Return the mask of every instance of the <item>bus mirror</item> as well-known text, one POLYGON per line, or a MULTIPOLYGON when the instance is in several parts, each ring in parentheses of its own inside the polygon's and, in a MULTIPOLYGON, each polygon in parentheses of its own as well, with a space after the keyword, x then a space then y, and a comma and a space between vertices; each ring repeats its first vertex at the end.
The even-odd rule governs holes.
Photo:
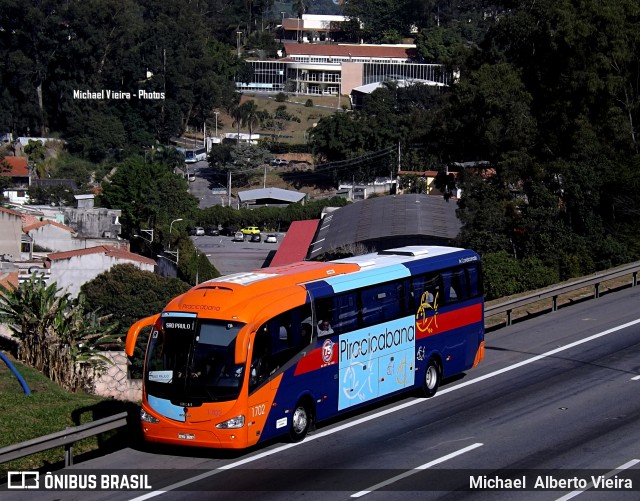
POLYGON ((125 347, 125 351, 128 356, 133 356, 134 351, 137 339, 141 330, 145 327, 154 325, 159 317, 159 314, 142 319, 133 324, 129 329, 127 334, 125 347))
POLYGON ((250 334, 248 329, 241 329, 237 336, 235 348, 235 364, 242 364, 246 363, 247 357, 247 349, 249 342, 250 337, 249 334, 250 334))

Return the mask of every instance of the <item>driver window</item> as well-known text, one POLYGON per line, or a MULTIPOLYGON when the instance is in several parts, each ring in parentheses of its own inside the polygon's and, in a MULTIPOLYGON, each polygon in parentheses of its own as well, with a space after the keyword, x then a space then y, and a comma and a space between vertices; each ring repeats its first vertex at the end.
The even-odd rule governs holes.
POLYGON ((269 358, 270 338, 268 329, 266 324, 263 324, 256 333, 255 337, 253 350, 249 374, 249 391, 251 392, 259 386, 269 376, 269 358))

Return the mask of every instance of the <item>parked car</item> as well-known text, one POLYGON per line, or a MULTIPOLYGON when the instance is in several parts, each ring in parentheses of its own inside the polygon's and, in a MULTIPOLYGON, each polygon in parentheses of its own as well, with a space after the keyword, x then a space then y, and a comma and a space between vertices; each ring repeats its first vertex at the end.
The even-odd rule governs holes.
POLYGON ((205 231, 203 227, 197 227, 194 229, 195 233, 193 233, 197 236, 201 236, 205 235, 205 231))
POLYGON ((190 182, 194 182, 196 179, 196 177, 194 173, 189 173, 188 176, 188 181, 190 182))
POLYGON ((240 230, 243 234, 248 235, 258 234, 261 232, 260 231, 259 227, 255 226, 250 226, 243 228, 240 230))
POLYGON ((206 228, 206 234, 212 236, 216 236, 220 235, 220 232, 217 227, 209 227, 211 228, 206 228))
POLYGON ((233 238, 233 241, 244 241, 245 237, 245 234, 240 231, 238 232, 236 232, 233 238))
POLYGON ((220 229, 220 235, 225 236, 234 236, 236 232, 236 229, 232 227, 223 227, 221 231, 220 229))
POLYGON ((258 234, 252 234, 250 238, 250 242, 261 242, 261 236, 258 232, 258 234))
POLYGON ((277 243, 277 235, 273 234, 268 234, 264 241, 267 243, 277 243))
POLYGON ((270 161, 271 166, 279 167, 280 166, 287 166, 289 163, 289 161, 285 159, 277 158, 275 158, 270 161))

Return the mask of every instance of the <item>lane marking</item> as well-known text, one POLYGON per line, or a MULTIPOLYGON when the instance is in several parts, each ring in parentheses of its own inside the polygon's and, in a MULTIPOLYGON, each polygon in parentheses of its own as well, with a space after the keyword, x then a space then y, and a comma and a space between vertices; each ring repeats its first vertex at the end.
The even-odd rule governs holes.
POLYGON ((639 375, 637 376, 636 376, 630 379, 633 380, 640 380, 640 375, 639 375))
MULTIPOLYGON (((425 399, 415 399, 385 410, 358 419, 309 436, 301 442, 286 444, 230 464, 224 465, 216 469, 168 486, 160 490, 151 492, 139 497, 134 498, 129 501, 143 501, 212 476, 227 470, 235 468, 307 443, 333 434, 367 422, 425 402, 425 399)), ((622 330, 640 323, 640 318, 609 329, 572 343, 557 348, 493 372, 439 391, 430 400, 446 394, 489 379, 567 350, 580 345, 622 330)))
MULTIPOLYGON (((640 463, 640 459, 633 459, 622 465, 610 471, 603 476, 606 480, 607 479, 617 474, 621 470, 625 470, 630 468, 638 463, 640 463)), ((575 490, 557 499, 556 501, 565 501, 573 498, 583 493, 587 490, 594 486, 593 482, 589 482, 586 488, 582 490, 575 490)))
POLYGON ((481 443, 476 443, 469 446, 436 459, 410 470, 363 490, 351 495, 352 498, 358 498, 403 479, 413 475, 431 467, 463 454, 484 445, 481 443))

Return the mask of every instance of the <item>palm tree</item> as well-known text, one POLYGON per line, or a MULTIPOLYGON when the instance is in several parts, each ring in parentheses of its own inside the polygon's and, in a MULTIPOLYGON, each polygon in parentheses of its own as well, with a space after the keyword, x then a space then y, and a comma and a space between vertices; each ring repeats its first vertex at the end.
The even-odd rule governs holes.
POLYGON ((101 369, 106 360, 92 350, 105 342, 115 343, 109 335, 116 325, 105 326, 101 325, 105 319, 98 317, 95 312, 85 313, 84 297, 73 299, 68 292, 61 295, 56 283, 46 285, 34 273, 30 279, 16 287, 6 287, 0 284, 0 322, 6 323, 18 342, 18 358, 35 368, 66 389, 73 391, 90 388, 93 374, 101 369))
POLYGON ((246 102, 242 105, 244 109, 242 115, 243 115, 242 122, 242 126, 247 126, 249 133, 249 140, 251 141, 252 132, 256 126, 259 122, 258 107, 254 100, 251 100, 246 102))
POLYGON ((306 4, 306 0, 295 0, 292 5, 293 9, 297 14, 298 18, 302 18, 302 16, 307 9, 306 4))
POLYGON ((232 126, 237 127, 238 130, 237 135, 237 143, 241 142, 240 141, 240 129, 243 123, 244 119, 244 114, 245 108, 239 103, 231 109, 231 116, 233 120, 232 126))

